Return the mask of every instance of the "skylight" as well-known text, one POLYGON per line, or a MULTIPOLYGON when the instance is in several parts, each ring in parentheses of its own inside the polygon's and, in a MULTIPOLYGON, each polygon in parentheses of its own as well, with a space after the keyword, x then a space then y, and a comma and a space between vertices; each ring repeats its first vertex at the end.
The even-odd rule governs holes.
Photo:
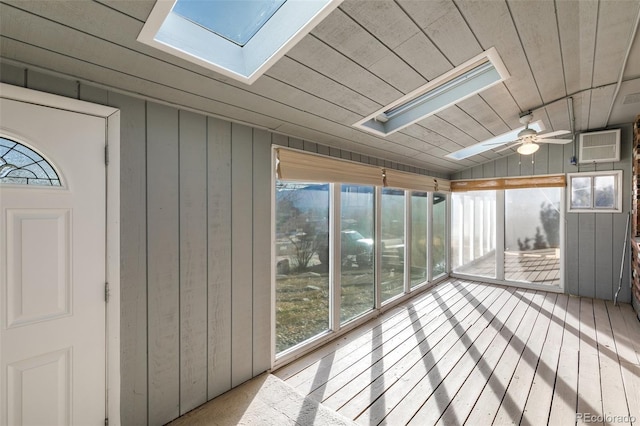
POLYGON ((233 0, 218 0, 214 1, 192 0, 177 0, 173 8, 173 12, 241 46, 245 45, 276 12, 285 2, 285 0, 245 0, 241 1, 233 0))
POLYGON ((381 136, 386 136, 440 111, 505 80, 509 75, 494 47, 490 49, 424 85, 387 106, 354 124, 354 126, 381 136))
POLYGON ((343 1, 341 0, 158 0, 138 37, 139 41, 232 78, 251 84, 343 1))
MULTIPOLYGON (((515 141, 518 137, 518 133, 526 127, 523 126, 510 131, 481 142, 446 155, 446 157, 458 160, 462 160, 489 150, 497 148, 510 142, 515 141)), ((543 124, 540 120, 529 124, 529 128, 533 129, 537 132, 541 132, 545 129, 543 124)))

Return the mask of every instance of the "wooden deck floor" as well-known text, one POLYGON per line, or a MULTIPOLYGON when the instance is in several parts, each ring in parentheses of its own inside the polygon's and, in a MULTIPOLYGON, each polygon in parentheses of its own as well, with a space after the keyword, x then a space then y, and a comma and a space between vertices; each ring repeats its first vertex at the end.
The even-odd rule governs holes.
POLYGON ((570 297, 566 295, 482 284, 463 280, 451 280, 388 312, 345 336, 278 370, 273 373, 301 392, 361 424, 472 425, 544 424, 563 425, 590 423, 599 416, 610 424, 640 424, 640 325, 631 307, 587 298, 570 297))
MULTIPOLYGON (((505 280, 510 281, 514 281, 560 287, 560 264, 559 253, 554 249, 543 249, 541 250, 517 251, 506 251, 504 265, 505 280)), ((495 253, 494 253, 471 263, 457 268, 456 272, 472 275, 488 277, 494 278, 496 274, 496 264, 495 253)))

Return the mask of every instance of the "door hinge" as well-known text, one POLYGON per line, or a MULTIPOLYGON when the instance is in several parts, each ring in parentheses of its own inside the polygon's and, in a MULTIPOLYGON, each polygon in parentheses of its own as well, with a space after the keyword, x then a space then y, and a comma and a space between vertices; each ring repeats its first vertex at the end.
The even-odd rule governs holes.
POLYGON ((109 284, 107 281, 105 284, 105 302, 108 303, 109 301, 110 293, 109 284))
POLYGON ((108 166, 109 164, 109 146, 107 145, 105 145, 105 165, 108 166))

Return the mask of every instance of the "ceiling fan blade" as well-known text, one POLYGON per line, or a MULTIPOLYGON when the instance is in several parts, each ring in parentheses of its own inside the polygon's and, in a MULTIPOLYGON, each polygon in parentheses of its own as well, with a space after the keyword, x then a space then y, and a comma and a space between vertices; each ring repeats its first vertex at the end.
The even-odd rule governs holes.
POLYGON ((486 143, 482 145, 486 146, 490 146, 494 145, 498 146, 501 145, 505 145, 515 143, 520 141, 517 140, 513 140, 509 141, 504 141, 500 142, 486 143))
POLYGON ((510 149, 515 148, 519 145, 521 144, 521 142, 517 142, 519 143, 511 144, 510 145, 500 149, 496 151, 498 153, 506 151, 510 149))
POLYGON ((572 139, 555 139, 545 138, 541 138, 536 140, 536 143, 540 143, 559 144, 566 144, 572 142, 572 139))
POLYGON ((567 130, 561 130, 557 131, 547 133, 539 134, 538 133, 538 137, 545 139, 563 135, 570 134, 571 132, 567 130))

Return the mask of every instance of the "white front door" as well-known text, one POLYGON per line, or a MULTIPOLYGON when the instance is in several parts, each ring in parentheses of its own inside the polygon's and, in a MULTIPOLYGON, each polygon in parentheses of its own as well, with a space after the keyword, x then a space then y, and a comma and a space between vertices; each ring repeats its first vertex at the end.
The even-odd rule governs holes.
POLYGON ((105 118, 7 99, 0 99, 0 311, 0 425, 104 425, 106 406, 106 323, 105 319, 106 217, 105 118), (60 186, 48 186, 56 180, 50 180, 53 172, 58 175, 60 186))

